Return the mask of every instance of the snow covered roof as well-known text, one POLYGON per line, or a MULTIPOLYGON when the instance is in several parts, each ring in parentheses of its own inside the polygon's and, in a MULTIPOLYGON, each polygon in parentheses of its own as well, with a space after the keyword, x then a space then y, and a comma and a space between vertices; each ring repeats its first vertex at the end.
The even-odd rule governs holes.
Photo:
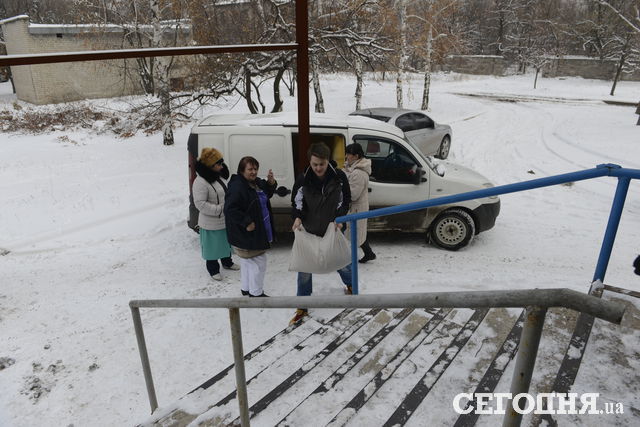
MULTIPOLYGON (((28 28, 30 34, 75 34, 98 31, 103 32, 122 32, 136 28, 150 33, 154 30, 152 25, 137 25, 97 24, 45 24, 29 23, 28 28)), ((189 33, 191 29, 191 24, 190 20, 173 20, 161 22, 164 30, 180 30, 185 33, 189 33)), ((20 20, 29 20, 29 15, 18 15, 4 20, 0 20, 0 25, 4 25, 10 23, 20 20)))
POLYGON ((447 57, 452 58, 458 57, 477 58, 492 58, 503 59, 505 58, 501 55, 457 55, 451 54, 453 55, 447 55, 447 57))
POLYGON ((0 20, 0 25, 2 25, 13 22, 18 20, 25 19, 29 19, 28 15, 19 15, 17 16, 16 16, 2 20, 0 20))
MULTIPOLYGON (((206 117, 197 123, 195 127, 204 126, 298 126, 298 120, 297 112, 285 112, 283 113, 257 114, 229 114, 213 115, 206 117)), ((404 134, 399 128, 384 122, 366 117, 319 113, 312 113, 310 116, 310 127, 360 128, 371 129, 390 133, 402 138, 404 134)))
MULTIPOLYGON (((99 24, 35 24, 31 23, 29 26, 29 33, 34 34, 74 34, 99 31, 100 32, 122 32, 134 29, 134 25, 99 24)), ((165 31, 170 29, 179 30, 186 33, 190 33, 191 23, 182 21, 170 21, 162 24, 165 31)), ((152 25, 138 25, 136 28, 150 33, 154 30, 152 25)))

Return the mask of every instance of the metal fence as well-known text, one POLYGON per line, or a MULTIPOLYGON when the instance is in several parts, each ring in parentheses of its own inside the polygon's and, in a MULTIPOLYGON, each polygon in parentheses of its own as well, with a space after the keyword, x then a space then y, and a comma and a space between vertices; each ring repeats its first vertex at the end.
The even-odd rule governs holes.
MULTIPOLYGON (((132 300, 130 305, 152 412, 158 407, 140 314, 140 308, 225 308, 229 310, 240 416, 242 426, 249 426, 249 417, 239 308, 295 308, 301 306, 316 308, 473 308, 518 307, 526 309, 525 323, 521 335, 511 387, 512 396, 528 392, 547 309, 553 307, 562 307, 575 310, 616 324, 620 323, 625 310, 623 305, 605 301, 593 296, 566 289, 535 289, 514 291, 456 292, 428 293, 389 295, 362 295, 357 298, 341 296, 273 297, 266 299, 230 298, 168 300, 132 300)), ((351 242, 357 242, 357 220, 395 214, 465 201, 606 176, 617 177, 618 182, 606 230, 593 279, 593 283, 601 283, 604 279, 631 179, 640 179, 640 170, 623 168, 613 164, 601 164, 595 168, 428 200, 390 207, 339 217, 336 222, 351 222, 351 242)), ((510 401, 503 426, 516 426, 521 424, 522 415, 514 410, 510 401)), ((352 245, 352 288, 354 294, 358 294, 357 245, 352 245)))

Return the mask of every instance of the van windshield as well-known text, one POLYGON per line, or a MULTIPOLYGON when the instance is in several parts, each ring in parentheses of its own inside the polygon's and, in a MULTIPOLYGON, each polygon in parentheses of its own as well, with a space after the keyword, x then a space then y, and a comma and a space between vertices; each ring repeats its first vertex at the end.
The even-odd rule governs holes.
POLYGON ((411 146, 420 157, 420 159, 424 161, 428 166, 431 169, 435 172, 435 168, 436 166, 431 156, 427 156, 412 142, 405 136, 407 135, 403 135, 403 140, 410 146, 411 146))

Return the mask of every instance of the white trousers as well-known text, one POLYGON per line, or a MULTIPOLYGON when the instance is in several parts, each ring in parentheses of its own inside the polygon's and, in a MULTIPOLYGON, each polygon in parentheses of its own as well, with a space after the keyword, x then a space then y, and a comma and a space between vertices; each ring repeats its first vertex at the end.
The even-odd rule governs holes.
POLYGON ((266 270, 266 265, 267 259, 266 254, 262 254, 251 258, 240 258, 241 288, 244 291, 248 291, 251 295, 256 296, 263 294, 264 281, 266 270))

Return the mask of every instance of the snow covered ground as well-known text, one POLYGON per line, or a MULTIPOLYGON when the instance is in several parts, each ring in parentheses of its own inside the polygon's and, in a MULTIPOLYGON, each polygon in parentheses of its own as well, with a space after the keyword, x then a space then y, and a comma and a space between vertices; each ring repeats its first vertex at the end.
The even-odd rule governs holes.
MULTIPOLYGON (((130 299, 238 296, 239 272, 229 272, 224 282, 211 284, 200 256, 197 235, 185 227, 188 200, 186 143, 189 127, 176 130, 176 145, 164 147, 159 134, 122 139, 86 132, 56 132, 44 135, 1 134, 0 141, 0 246, 10 253, 0 257, 0 357, 15 361, 0 372, 0 426, 60 425, 93 426, 130 425, 147 418, 149 409, 128 303, 130 299)), ((609 97, 610 82, 574 78, 540 79, 534 91, 532 76, 495 77, 439 74, 433 78, 430 111, 435 120, 451 124, 454 134, 450 160, 477 170, 498 185, 590 168, 605 162, 640 169, 640 133, 633 107, 604 104, 603 99, 634 102, 640 99, 640 82, 620 82, 616 97, 609 97), (503 95, 520 98, 523 102, 507 102, 464 94, 503 95), (549 101, 526 99, 548 97, 549 101)), ((501 213, 494 229, 476 236, 471 246, 454 254, 426 245, 421 235, 372 235, 371 243, 379 258, 360 269, 361 293, 378 293, 566 287, 586 292, 594 270, 617 180, 601 179, 503 196, 501 213)), ((227 313, 221 310, 143 310, 142 315, 160 405, 178 398, 232 362, 227 313)), ((631 264, 640 247, 640 184, 632 181, 606 279, 607 283, 638 291, 640 278, 633 274, 631 264)), ((244 350, 250 350, 285 327, 293 312, 287 310, 243 311, 244 350)), ((295 295, 295 274, 287 271, 290 240, 284 239, 270 252, 265 291, 271 295, 295 295)), ((328 75, 321 81, 327 113, 347 113, 354 109, 352 76, 328 75)), ((389 105, 395 98, 394 82, 370 78, 364 89, 363 107, 389 105)), ((342 291, 337 275, 316 276, 315 294, 334 294, 342 291)), ((421 76, 414 76, 404 105, 412 109, 420 105, 421 76)), ((635 390, 624 390, 622 378, 608 378, 617 395, 639 406, 635 390)), ((0 84, 0 110, 15 102, 9 83, 0 84)), ((636 356, 640 347, 637 341, 626 344, 636 356)), ((285 100, 285 110, 295 110, 295 99, 285 100)), ((237 103, 233 111, 244 111, 244 104, 237 103)))

